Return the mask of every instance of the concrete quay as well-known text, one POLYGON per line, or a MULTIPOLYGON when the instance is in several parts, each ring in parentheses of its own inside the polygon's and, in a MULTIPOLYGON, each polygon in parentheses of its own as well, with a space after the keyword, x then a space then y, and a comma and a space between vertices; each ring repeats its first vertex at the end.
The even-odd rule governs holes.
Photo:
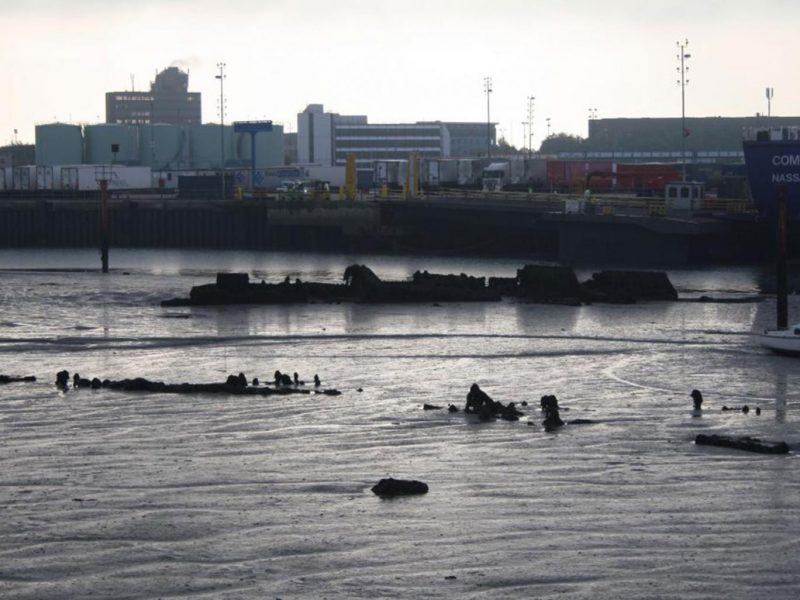
MULTIPOLYGON (((565 210, 565 201, 554 196, 533 202, 518 198, 498 200, 492 198, 444 196, 408 200, 371 197, 354 201, 289 200, 273 198, 215 201, 132 195, 112 198, 109 204, 110 247, 234 249, 331 252, 427 254, 493 257, 516 257, 578 265, 621 265, 639 267, 673 267, 760 262, 772 259, 774 233, 772 225, 743 215, 659 215, 633 202, 628 210, 607 211, 565 210)), ((0 248, 45 247, 97 247, 99 243, 100 203, 98 198, 35 197, 0 200, 0 248)))

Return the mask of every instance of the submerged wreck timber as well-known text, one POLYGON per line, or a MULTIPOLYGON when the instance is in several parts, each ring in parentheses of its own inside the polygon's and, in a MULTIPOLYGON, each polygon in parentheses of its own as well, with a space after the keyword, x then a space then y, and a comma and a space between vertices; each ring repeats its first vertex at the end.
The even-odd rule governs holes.
POLYGON ((529 302, 576 305, 593 302, 632 303, 642 300, 677 301, 678 295, 665 273, 638 271, 604 271, 594 274, 590 280, 580 284, 572 268, 563 266, 524 265, 513 278, 489 277, 477 277, 465 275, 439 274, 416 271, 410 281, 382 281, 368 266, 355 264, 344 270, 343 283, 304 282, 296 278, 293 283, 288 276, 282 283, 251 283, 247 273, 218 273, 215 283, 192 287, 188 298, 176 298, 163 301, 162 306, 198 306, 244 304, 283 304, 329 302, 397 303, 462 302, 496 302, 505 297, 513 297, 529 302))
MULTIPOLYGON (((290 384, 276 383, 274 387, 266 385, 260 387, 255 379, 251 386, 242 373, 238 375, 230 375, 225 382, 205 383, 167 383, 159 381, 154 381, 139 377, 131 379, 114 380, 94 378, 90 379, 81 377, 77 372, 72 379, 72 388, 107 389, 128 392, 140 392, 174 394, 195 394, 202 393, 257 396, 286 395, 299 394, 303 395, 318 394, 333 396, 337 396, 342 393, 335 388, 327 389, 305 389, 298 386, 303 384, 290 384)), ((64 391, 70 390, 68 371, 59 371, 56 376, 56 386, 64 391)))
POLYGON ((695 441, 696 445, 714 446, 764 454, 788 454, 790 449, 787 443, 783 441, 763 441, 757 438, 745 437, 734 437, 712 434, 713 435, 697 434, 695 441))

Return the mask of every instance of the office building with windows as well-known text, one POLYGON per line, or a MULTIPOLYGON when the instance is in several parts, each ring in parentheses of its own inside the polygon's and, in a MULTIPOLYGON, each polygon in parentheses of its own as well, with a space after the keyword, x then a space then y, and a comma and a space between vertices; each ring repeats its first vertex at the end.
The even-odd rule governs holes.
POLYGON ((365 115, 342 115, 325 111, 322 104, 313 104, 297 115, 297 138, 298 162, 302 164, 318 164, 322 166, 343 166, 349 153, 355 154, 358 168, 370 168, 375 160, 404 160, 412 153, 422 158, 477 157, 487 155, 487 129, 491 136, 491 143, 495 144, 495 126, 487 127, 487 123, 451 123, 439 121, 386 124, 371 124, 365 115))
POLYGON ((127 91, 126 92, 106 92, 106 123, 116 124, 137 125, 154 123, 180 125, 201 125, 201 93, 188 91, 188 74, 175 67, 170 67, 157 74, 148 92, 127 91))

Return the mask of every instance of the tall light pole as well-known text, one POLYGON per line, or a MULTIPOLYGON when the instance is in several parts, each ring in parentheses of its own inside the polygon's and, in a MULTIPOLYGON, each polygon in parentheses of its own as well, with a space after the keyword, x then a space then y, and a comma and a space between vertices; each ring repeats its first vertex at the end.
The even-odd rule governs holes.
POLYGON ((526 127, 529 127, 529 121, 524 121, 522 122, 523 128, 523 139, 522 150, 524 151, 526 146, 527 140, 528 140, 526 127))
POLYGON ((551 137, 550 136, 551 120, 551 119, 552 118, 548 117, 546 118, 547 130, 547 138, 551 137))
POLYGON ((484 78, 484 90, 486 94, 487 100, 487 158, 491 158, 491 132, 490 109, 490 95, 492 91, 492 78, 488 76, 484 78))
POLYGON ((220 98, 219 102, 220 106, 220 121, 221 155, 221 195, 223 201, 226 196, 225 189, 225 155, 224 132, 224 118, 225 114, 224 93, 224 81, 225 77, 224 70, 226 66, 225 62, 221 62, 216 64, 219 69, 219 74, 214 77, 220 81, 220 98))
MULTIPOLYGON (((588 108, 588 121, 596 120, 598 117, 597 108, 588 108)), ((591 122, 587 126, 587 137, 591 137, 591 122)))
POLYGON ((771 99, 773 98, 774 94, 774 89, 770 87, 766 87, 766 95, 768 107, 768 125, 770 124, 771 116, 771 99))
POLYGON ((687 38, 684 42, 676 42, 679 49, 679 53, 678 58, 681 66, 677 68, 680 74, 680 78, 677 83, 681 88, 681 101, 682 105, 681 128, 681 135, 682 147, 681 151, 682 161, 682 181, 686 182, 686 156, 685 152, 686 140, 688 133, 685 123, 685 88, 689 81, 686 77, 686 73, 689 69, 684 62, 692 56, 686 50, 689 43, 687 38))
POLYGON ((528 157, 531 158, 532 152, 533 126, 534 124, 534 106, 535 96, 528 96, 528 122, 529 126, 528 133, 528 157))

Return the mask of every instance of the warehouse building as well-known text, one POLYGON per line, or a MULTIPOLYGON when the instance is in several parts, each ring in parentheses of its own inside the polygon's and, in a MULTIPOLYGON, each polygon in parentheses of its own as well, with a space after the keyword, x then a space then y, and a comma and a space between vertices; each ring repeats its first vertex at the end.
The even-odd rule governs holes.
POLYGON ((641 158, 645 160, 674 160, 681 157, 684 149, 688 160, 727 161, 743 161, 742 144, 743 132, 749 129, 768 126, 778 128, 798 125, 800 117, 767 117, 762 114, 749 117, 687 117, 684 121, 680 117, 658 118, 612 118, 590 119, 588 123, 588 138, 571 148, 559 147, 561 140, 554 138, 544 141, 541 151, 550 153, 577 150, 595 156, 600 154, 623 158, 641 158))

